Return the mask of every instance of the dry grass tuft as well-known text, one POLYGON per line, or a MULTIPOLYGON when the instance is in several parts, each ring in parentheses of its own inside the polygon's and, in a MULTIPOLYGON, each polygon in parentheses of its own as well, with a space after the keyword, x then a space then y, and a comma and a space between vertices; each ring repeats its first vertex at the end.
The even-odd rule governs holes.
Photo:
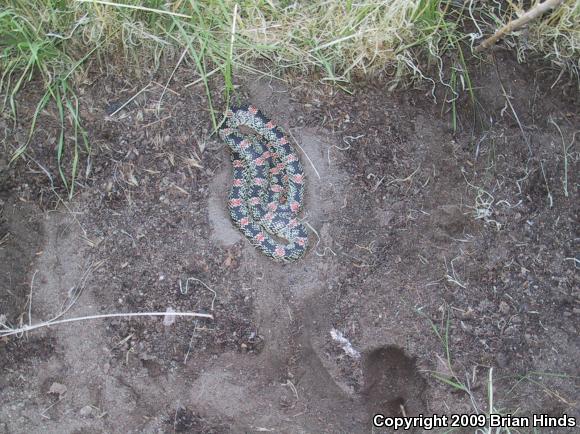
MULTIPOLYGON (((474 98, 466 60, 475 44, 524 11, 522 1, 488 2, 449 0, 374 0, 346 1, 322 0, 303 2, 284 0, 177 0, 168 2, 160 0, 10 0, 0 12, 0 94, 3 113, 17 121, 17 95, 34 78, 40 79, 44 92, 31 119, 29 140, 14 149, 4 149, 12 154, 12 161, 24 156, 40 115, 47 106, 55 106, 60 122, 60 133, 57 139, 57 157, 61 182, 72 197, 80 159, 92 152, 79 115, 79 103, 75 90, 91 69, 122 65, 127 74, 138 77, 149 76, 163 64, 175 69, 184 65, 195 70, 207 93, 214 129, 220 121, 221 107, 213 107, 214 88, 209 85, 209 77, 221 77, 227 102, 233 92, 234 75, 256 70, 256 61, 267 59, 261 65, 269 70, 265 74, 279 74, 288 69, 305 73, 316 72, 323 80, 345 88, 356 77, 382 76, 388 78, 391 87, 417 80, 442 85, 446 91, 445 100, 450 104, 454 129, 456 125, 456 101, 460 93, 468 92, 473 103, 474 98)), ((566 0, 560 8, 508 37, 504 42, 514 47, 522 61, 533 54, 543 56, 580 79, 580 3, 576 0, 566 0)))

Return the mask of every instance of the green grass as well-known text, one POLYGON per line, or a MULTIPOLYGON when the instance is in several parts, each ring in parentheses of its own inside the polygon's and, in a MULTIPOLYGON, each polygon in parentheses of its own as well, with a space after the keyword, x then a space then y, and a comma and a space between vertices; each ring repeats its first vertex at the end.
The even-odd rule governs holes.
MULTIPOLYGON (((427 371, 434 379, 450 387, 453 391, 465 394, 469 399, 473 409, 472 414, 485 414, 488 422, 491 414, 501 415, 524 416, 519 408, 509 409, 498 406, 499 402, 508 400, 523 384, 532 385, 534 389, 569 406, 573 405, 572 400, 562 397, 557 390, 553 390, 549 384, 555 380, 575 381, 579 378, 565 374, 546 372, 536 372, 532 371, 516 377, 511 376, 501 378, 503 384, 512 383, 510 389, 502 388, 499 392, 504 399, 498 401, 498 393, 496 379, 493 368, 488 368, 485 386, 485 400, 481 399, 479 401, 484 403, 485 408, 478 404, 478 399, 472 390, 467 374, 464 381, 455 371, 450 344, 450 328, 451 322, 450 309, 446 308, 440 324, 436 324, 419 309, 418 314, 429 321, 432 331, 442 344, 444 356, 441 360, 445 366, 443 372, 427 371)), ((504 427, 493 427, 489 426, 474 428, 474 434, 517 434, 529 431, 522 431, 516 428, 504 427)), ((455 432, 456 428, 450 428, 446 433, 455 432)), ((540 432, 535 430, 531 432, 540 432)))
MULTIPOLYGON (((441 342, 445 353, 445 360, 447 373, 430 372, 431 376, 442 383, 450 386, 453 390, 467 394, 473 407, 473 414, 485 414, 488 421, 491 414, 505 414, 509 413, 504 410, 496 407, 495 394, 495 387, 493 379, 493 368, 489 368, 486 386, 487 410, 484 412, 477 406, 475 397, 468 382, 464 382, 454 371, 452 362, 449 338, 450 315, 448 310, 443 320, 444 324, 439 327, 430 320, 429 320, 432 330, 441 342)), ((518 431, 513 431, 508 428, 493 428, 489 426, 474 428, 475 434, 510 434, 518 431)), ((447 431, 448 434, 456 430, 453 428, 447 431)), ((515 412, 510 413, 515 414, 515 412)))
MULTIPOLYGON (((62 186, 73 196, 80 160, 90 153, 88 137, 82 126, 76 89, 89 68, 105 70, 122 64, 128 76, 147 77, 163 65, 174 71, 183 62, 193 65, 208 97, 213 128, 220 124, 223 107, 214 104, 216 94, 223 91, 226 103, 233 94, 235 76, 255 72, 258 64, 268 69, 268 74, 279 77, 285 69, 305 74, 316 73, 324 81, 348 90, 353 78, 383 76, 393 87, 416 80, 443 86, 453 129, 458 129, 458 97, 466 93, 474 107, 475 98, 467 64, 477 37, 463 29, 476 27, 478 35, 490 33, 518 13, 516 1, 499 8, 495 2, 482 4, 474 1, 437 0, 347 1, 231 0, 145 0, 10 0, 0 13, 0 91, 3 114, 30 127, 29 139, 14 149, 7 149, 13 162, 25 156, 42 113, 47 110, 56 112, 60 126, 55 151, 62 186), (18 96, 30 82, 43 87, 33 117, 21 120, 18 111, 18 96)), ((558 11, 508 39, 522 57, 535 53, 546 57, 562 68, 577 75, 580 68, 580 7, 575 0, 567 0, 558 11)))

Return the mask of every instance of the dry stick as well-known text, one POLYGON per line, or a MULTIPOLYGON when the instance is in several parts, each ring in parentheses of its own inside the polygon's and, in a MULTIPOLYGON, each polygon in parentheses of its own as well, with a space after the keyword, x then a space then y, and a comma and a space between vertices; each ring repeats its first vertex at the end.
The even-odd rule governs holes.
POLYGON ((294 142, 299 148, 305 156, 310 163, 318 178, 321 179, 321 178, 320 174, 312 161, 308 155, 300 145, 292 133, 291 130, 288 130, 289 134, 293 140, 294 142))
POLYGON ((36 269, 32 277, 30 287, 30 291, 28 305, 28 326, 30 327, 32 324, 32 318, 31 314, 32 308, 32 303, 33 291, 34 281, 35 277, 38 272, 36 269))
POLYGON ((230 40, 229 55, 230 59, 233 59, 233 49, 235 40, 236 30, 236 20, 238 8, 238 4, 236 3, 234 7, 234 9, 232 19, 231 37, 230 40))
POLYGON ((184 58, 187 53, 187 47, 182 53, 170 76, 167 81, 164 87, 158 102, 157 107, 157 111, 159 112, 161 107, 161 103, 165 93, 176 71, 180 65, 184 58))
POLYGON ((569 197, 568 188, 568 156, 567 147, 564 138, 563 134, 558 124, 550 117, 549 122, 553 124, 557 129, 560 134, 562 141, 563 150, 564 164, 564 179, 562 180, 565 197, 569 197))
POLYGON ((112 117, 116 115, 119 112, 132 101, 143 92, 148 89, 151 84, 152 83, 148 83, 147 85, 140 90, 130 98, 123 104, 112 113, 108 116, 112 117))
POLYGON ((214 296, 212 300, 211 309, 213 312, 214 308, 214 304, 217 297, 217 295, 216 291, 211 288, 201 280, 197 278, 193 277, 190 277, 186 279, 185 289, 183 287, 181 279, 179 281, 179 286, 181 294, 185 295, 188 293, 189 287, 189 281, 192 280, 200 283, 208 290, 213 293, 214 296))
POLYGON ((44 327, 49 327, 55 325, 93 319, 121 317, 159 316, 173 316, 196 317, 214 319, 213 315, 202 313, 180 312, 140 312, 138 313, 124 313, 106 314, 72 318, 61 320, 41 323, 30 326, 25 326, 14 329, 8 328, 6 325, 0 324, 6 331, 0 331, 0 337, 3 337, 30 331, 44 327))
MULTIPOLYGON (((186 89, 199 83, 201 83, 204 79, 204 77, 200 77, 200 78, 192 82, 185 85, 184 88, 186 89)), ((217 72, 221 70, 222 69, 218 67, 205 74, 205 77, 206 79, 213 75, 217 72)))
POLYGON ((525 13, 519 18, 513 21, 511 21, 498 30, 490 37, 483 41, 479 46, 475 48, 475 52, 480 52, 490 47, 509 33, 522 27, 540 16, 561 5, 565 0, 547 0, 538 4, 525 13))
MULTIPOLYGON (((493 55, 494 59, 494 63, 499 83, 507 105, 511 108, 512 112, 522 134, 522 136, 528 148, 530 158, 532 153, 532 151, 530 143, 528 137, 525 132, 514 107, 511 102, 510 97, 507 93, 502 81, 497 61, 495 58, 495 55, 493 55)), ((503 118, 503 112, 502 115, 503 118)))

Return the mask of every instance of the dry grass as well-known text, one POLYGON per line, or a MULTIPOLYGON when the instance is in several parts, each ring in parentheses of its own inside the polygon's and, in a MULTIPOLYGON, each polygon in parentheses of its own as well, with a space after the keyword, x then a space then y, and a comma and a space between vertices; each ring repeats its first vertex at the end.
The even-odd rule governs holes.
MULTIPOLYGON (((88 139, 82 127, 75 91, 90 70, 100 69, 106 72, 122 65, 126 75, 137 77, 149 76, 163 64, 173 71, 178 67, 194 68, 198 76, 195 82, 204 84, 214 128, 218 125, 223 107, 214 107, 212 101, 217 89, 209 84, 208 77, 220 78, 227 102, 233 92, 234 77, 254 70, 259 59, 263 74, 278 75, 284 70, 315 73, 324 81, 346 88, 354 77, 384 76, 392 87, 415 80, 422 80, 445 89, 445 99, 451 106, 452 123, 456 126, 456 99, 466 91, 474 99, 466 61, 476 43, 522 11, 524 2, 433 0, 288 1, 284 0, 178 0, 166 2, 159 0, 10 0, 0 13, 0 92, 4 114, 16 121, 18 117, 17 98, 22 89, 35 78, 41 81, 44 93, 29 125, 31 138, 39 115, 47 106, 55 106, 61 125, 56 147, 61 182, 72 197, 80 159, 91 152, 88 139)), ((576 0, 567 0, 558 10, 509 37, 503 43, 514 46, 522 60, 532 54, 546 57, 561 68, 580 76, 580 6, 576 0)), ((5 152, 11 153, 13 161, 27 153, 28 140, 14 149, 4 144, 5 152)))
MULTIPOLYGON (((508 37, 506 43, 516 49, 519 60, 523 62, 534 55, 547 59, 563 71, 567 71, 574 75, 576 79, 580 79, 580 3, 576 0, 565 0, 561 6, 551 13, 527 27, 517 31, 508 37)), ((509 19, 521 15, 524 10, 522 0, 515 2, 506 2, 504 8, 490 11, 494 16, 495 20, 505 24, 509 19)))

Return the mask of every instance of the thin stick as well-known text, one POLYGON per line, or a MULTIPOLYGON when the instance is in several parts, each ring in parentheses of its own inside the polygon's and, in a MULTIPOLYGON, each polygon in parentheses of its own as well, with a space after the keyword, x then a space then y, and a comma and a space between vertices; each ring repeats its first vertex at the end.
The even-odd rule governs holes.
MULTIPOLYGON (((182 95, 178 92, 172 89, 167 87, 166 90, 172 93, 177 96, 181 96, 182 95)), ((164 88, 165 85, 162 84, 156 81, 153 80, 150 82, 162 88, 164 88)))
POLYGON ((293 383, 289 380, 287 380, 286 383, 282 384, 282 386, 286 386, 290 387, 293 392, 295 396, 296 400, 294 404, 295 406, 297 402, 298 404, 299 398, 298 393, 296 388, 293 383))
POLYGON ((187 362, 187 360, 191 351, 193 341, 196 336, 196 330, 195 326, 189 342, 188 349, 185 356, 184 357, 184 362, 182 363, 186 364, 187 362))
POLYGON ((183 288, 181 278, 179 281, 179 286, 181 294, 185 295, 188 293, 189 287, 189 281, 192 280, 200 283, 208 290, 213 293, 213 297, 211 305, 211 309, 213 312, 214 308, 214 303, 216 299, 217 295, 216 291, 211 288, 201 280, 197 278, 193 277, 190 277, 186 279, 185 288, 183 288))
POLYGON ((49 406, 40 413, 41 417, 45 418, 46 419, 50 419, 50 417, 46 415, 46 412, 56 405, 61 402, 63 398, 58 397, 60 398, 55 402, 49 406))
POLYGON ((565 197, 569 197, 568 190, 568 154, 566 145, 563 134, 558 124, 551 117, 549 122, 553 124, 557 129, 561 137, 562 141, 563 152, 564 162, 564 171, 563 188, 565 197))
POLYGON ((235 38, 236 30, 236 20, 238 8, 238 4, 236 3, 234 7, 234 9, 232 19, 231 37, 230 40, 229 54, 230 62, 233 60, 233 55, 235 38))
POLYGON ((314 164, 308 155, 300 145, 290 130, 289 129, 289 133, 294 142, 299 148, 305 156, 311 165, 316 174, 319 179, 321 179, 321 177, 319 173, 314 164))
POLYGON ((87 281, 91 273, 99 268, 104 262, 104 259, 96 263, 93 263, 86 269, 81 278, 78 286, 73 287, 71 291, 69 296, 62 304, 60 312, 53 317, 49 321, 42 322, 50 324, 54 322, 59 318, 65 315, 73 306, 80 297, 85 287, 87 281))
POLYGON ((179 312, 174 312, 170 313, 166 312, 142 312, 138 313, 121 313, 97 315, 80 317, 41 323, 30 326, 26 326, 15 329, 11 329, 1 323, 0 325, 8 329, 8 331, 0 331, 0 337, 3 337, 30 331, 44 327, 73 322, 95 319, 119 317, 159 316, 175 316, 196 317, 214 319, 213 315, 201 313, 179 312))
POLYGON ((336 253, 329 247, 324 247, 323 249, 323 253, 319 253, 318 251, 318 247, 322 240, 315 228, 309 223, 306 220, 302 222, 306 225, 313 231, 317 238, 317 243, 315 249, 315 253, 316 255, 321 257, 326 256, 326 252, 327 250, 335 256, 336 256, 336 253))
POLYGON ((149 83, 139 91, 123 104, 109 116, 112 117, 120 111, 132 101, 139 95, 143 92, 148 89, 151 84, 152 83, 149 83))
MULTIPOLYGON (((405 178, 401 179, 402 178, 397 178, 390 181, 385 185, 388 186, 394 183, 399 182, 403 182, 410 181, 415 174, 420 170, 421 166, 421 164, 419 164, 419 165, 410 175, 405 178)), ((379 181, 379 183, 375 188, 376 191, 376 189, 380 183, 379 181)))
POLYGON ((498 30, 490 37, 483 41, 479 46, 475 48, 475 52, 480 52, 490 47, 509 33, 522 27, 540 16, 561 5, 565 0, 547 0, 538 4, 525 13, 519 18, 513 21, 511 21, 498 30))
POLYGON ((123 4, 106 1, 100 0, 76 0, 77 2, 88 3, 93 3, 100 4, 108 6, 122 7, 130 9, 140 10, 162 14, 165 14, 180 17, 187 18, 191 18, 191 16, 183 14, 168 11, 140 6, 127 4, 123 4))
POLYGON ((187 53, 187 47, 182 53, 170 76, 167 81, 164 87, 158 102, 157 106, 157 110, 159 113, 160 109, 162 100, 167 89, 176 71, 187 53))
POLYGON ((33 291, 34 281, 35 277, 38 272, 36 269, 32 277, 30 285, 29 303, 28 316, 28 322, 30 327, 32 324, 32 315, 31 317, 32 305, 33 291))
MULTIPOLYGON (((529 156, 533 155, 530 143, 522 125, 515 109, 511 102, 511 98, 507 93, 500 75, 499 68, 497 61, 493 55, 494 59, 494 63, 499 83, 506 101, 506 103, 510 108, 512 112, 522 134, 522 136, 528 148, 529 156)), ((503 116, 503 110, 502 112, 502 118, 503 116)))
POLYGON ((147 124, 141 127, 143 129, 147 128, 158 123, 163 122, 171 118, 172 116, 173 115, 169 115, 161 119, 158 119, 147 124))
POLYGON ((544 170, 543 163, 541 160, 540 162, 542 174, 546 185, 547 192, 547 196, 549 201, 549 205, 551 209, 553 206, 553 197, 550 191, 548 181, 544 170))
MULTIPOLYGON (((190 83, 185 85, 184 88, 186 89, 197 84, 202 82, 204 79, 204 77, 201 77, 196 80, 190 83)), ((217 72, 221 70, 222 69, 218 67, 205 74, 205 78, 208 78, 217 72)))

